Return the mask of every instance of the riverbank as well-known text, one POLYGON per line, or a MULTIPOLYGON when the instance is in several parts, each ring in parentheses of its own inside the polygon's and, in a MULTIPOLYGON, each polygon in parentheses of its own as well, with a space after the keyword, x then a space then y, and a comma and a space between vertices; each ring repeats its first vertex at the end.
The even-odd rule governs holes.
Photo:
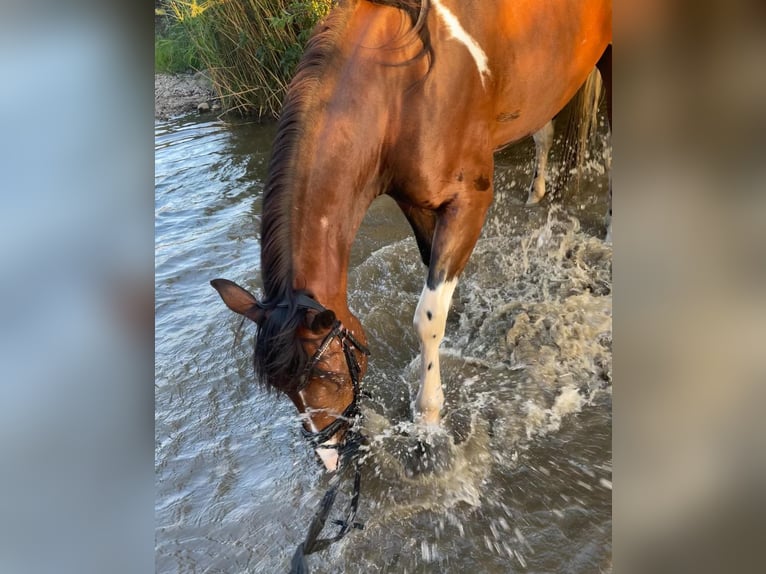
POLYGON ((159 73, 155 74, 155 119, 165 120, 175 117, 196 112, 201 113, 220 112, 221 108, 219 100, 212 86, 210 79, 202 71, 192 74, 169 74, 159 73))

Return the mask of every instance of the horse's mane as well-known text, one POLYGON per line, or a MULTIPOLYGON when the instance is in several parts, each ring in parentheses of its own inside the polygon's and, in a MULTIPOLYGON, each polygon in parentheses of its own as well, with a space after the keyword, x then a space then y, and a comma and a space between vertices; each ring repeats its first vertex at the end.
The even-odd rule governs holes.
POLYGON ((289 392, 295 389, 298 377, 309 361, 303 346, 295 334, 305 315, 305 309, 297 306, 298 295, 306 292, 293 289, 293 270, 291 236, 292 188, 299 144, 307 114, 316 91, 316 87, 329 63, 337 53, 340 36, 345 29, 353 8, 360 1, 391 6, 406 11, 413 23, 413 31, 417 33, 423 43, 423 48, 417 57, 427 54, 433 59, 426 21, 430 0, 349 0, 340 2, 316 28, 299 63, 284 102, 278 125, 264 191, 261 231, 261 263, 264 291, 264 297, 261 305, 267 312, 257 331, 254 357, 255 371, 259 381, 269 387, 289 392))

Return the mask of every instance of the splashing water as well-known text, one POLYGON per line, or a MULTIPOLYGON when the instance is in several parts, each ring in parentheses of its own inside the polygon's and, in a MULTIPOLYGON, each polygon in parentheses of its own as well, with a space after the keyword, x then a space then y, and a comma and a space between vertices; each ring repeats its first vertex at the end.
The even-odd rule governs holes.
MULTIPOLYGON (((367 525, 324 552, 308 557, 312 572, 596 572, 611 569, 611 249, 595 237, 603 210, 604 178, 597 172, 580 196, 561 198, 562 209, 524 206, 531 169, 524 159, 504 168, 498 155, 495 204, 455 294, 440 357, 446 401, 442 430, 426 433, 412 423, 411 403, 418 381, 417 341, 411 322, 426 273, 409 228, 393 202, 375 201, 353 247, 348 302, 365 327, 374 356, 362 386, 372 397, 364 402, 364 432, 368 437, 358 518, 367 525)), ((237 325, 211 291, 207 280, 224 274, 259 291, 257 228, 273 127, 183 121, 157 126, 156 223, 156 459, 157 572, 284 572, 329 483, 299 432, 300 424, 290 402, 252 386, 252 333, 246 329, 243 341, 235 342, 237 325)), ((351 488, 343 488, 335 508, 344 509, 351 488)))
MULTIPOLYGON (((421 569, 428 563, 448 567, 448 556, 454 556, 456 540, 466 537, 466 524, 475 522, 474 515, 492 516, 480 543, 501 562, 510 561, 521 568, 540 563, 534 555, 540 532, 526 538, 502 484, 527 471, 531 451, 538 449, 547 435, 558 433, 570 418, 590 407, 608 419, 611 389, 611 248, 600 240, 581 233, 578 221, 554 206, 542 225, 517 236, 483 238, 478 244, 457 290, 441 354, 446 403, 443 432, 426 432, 409 422, 412 411, 401 408, 401 395, 414 396, 418 383, 419 357, 411 358, 404 364, 397 410, 388 406, 390 377, 379 385, 369 381, 373 395, 379 397, 366 412, 365 433, 372 438, 366 463, 370 492, 369 514, 373 517, 367 531, 357 536, 371 542, 383 534, 404 533, 420 520, 437 520, 432 539, 420 533, 408 559, 401 554, 388 566, 421 569), (435 457, 440 460, 423 470, 422 457, 435 457), (451 542, 439 546, 442 535, 451 542), (450 529, 451 536, 438 533, 450 529)), ((379 348, 395 348, 397 338, 408 336, 399 329, 376 328, 378 321, 388 326, 379 309, 396 309, 398 316, 411 316, 420 290, 415 282, 406 293, 382 282, 374 305, 364 308, 362 320, 375 334, 379 348)), ((368 276, 403 261, 418 261, 412 243, 406 240, 377 251, 355 273, 368 276)), ((609 482, 585 465, 575 465, 587 480, 575 479, 576 486, 590 491, 609 482)), ((553 470, 541 465, 534 471, 549 480, 563 467, 563 461, 552 461, 553 470)), ((551 510, 548 516, 565 517, 570 510, 551 510)), ((349 563, 355 550, 348 547, 349 563)))

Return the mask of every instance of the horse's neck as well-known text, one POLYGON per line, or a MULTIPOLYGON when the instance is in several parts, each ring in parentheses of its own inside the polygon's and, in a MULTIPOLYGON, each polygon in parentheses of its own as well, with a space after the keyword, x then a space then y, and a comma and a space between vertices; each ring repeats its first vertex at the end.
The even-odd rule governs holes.
POLYGON ((391 66, 386 64, 407 62, 418 53, 415 43, 405 42, 397 49, 380 50, 369 47, 391 46, 391 40, 401 34, 402 14, 397 9, 361 2, 354 6, 332 66, 323 72, 318 83, 314 85, 304 117, 304 129, 296 155, 293 179, 291 225, 294 288, 307 289, 326 306, 335 305, 345 307, 348 265, 352 243, 371 201, 384 190, 385 182, 380 179, 381 154, 392 125, 397 125, 396 116, 405 87, 413 84, 424 72, 425 60, 411 66, 391 66))
MULTIPOLYGON (((316 142, 322 141, 321 148, 310 150, 304 157, 314 157, 313 162, 306 162, 297 187, 294 191, 291 224, 293 268, 293 287, 308 290, 324 305, 337 311, 346 307, 347 274, 352 243, 369 205, 379 192, 374 183, 375 161, 370 157, 363 157, 355 150, 352 157, 345 153, 347 141, 341 143, 332 138, 319 137, 316 142)), ((360 146, 352 145, 350 149, 357 150, 360 146)))

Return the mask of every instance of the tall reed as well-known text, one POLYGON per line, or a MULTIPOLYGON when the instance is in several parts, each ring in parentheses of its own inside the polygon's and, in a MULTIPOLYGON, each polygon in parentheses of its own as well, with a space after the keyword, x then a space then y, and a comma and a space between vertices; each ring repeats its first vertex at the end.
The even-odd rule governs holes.
POLYGON ((288 84, 313 27, 331 8, 332 0, 209 0, 185 2, 178 0, 168 0, 168 5, 185 28, 196 48, 199 60, 208 71, 225 110, 238 112, 243 115, 277 116, 288 84))

